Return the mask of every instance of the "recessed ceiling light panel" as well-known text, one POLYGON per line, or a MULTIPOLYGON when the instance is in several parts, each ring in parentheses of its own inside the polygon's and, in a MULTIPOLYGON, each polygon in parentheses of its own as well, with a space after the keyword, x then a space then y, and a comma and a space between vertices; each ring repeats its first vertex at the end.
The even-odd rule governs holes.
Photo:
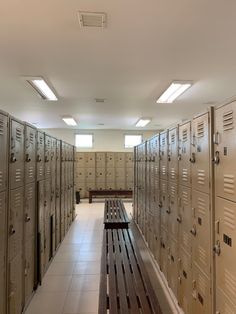
POLYGON ((159 98, 156 102, 159 103, 172 103, 181 95, 188 89, 192 86, 192 82, 180 81, 174 81, 159 98))
POLYGON ((143 117, 141 120, 140 118, 136 124, 136 127, 144 127, 148 124, 150 123, 151 119, 149 119, 145 118, 145 120, 143 117))
POLYGON ((76 126, 77 124, 77 123, 74 118, 67 116, 68 117, 63 117, 62 119, 67 125, 72 126, 76 126))
POLYGON ((24 77, 25 81, 30 84, 44 100, 55 101, 59 100, 58 99, 55 93, 45 80, 41 77, 24 77))

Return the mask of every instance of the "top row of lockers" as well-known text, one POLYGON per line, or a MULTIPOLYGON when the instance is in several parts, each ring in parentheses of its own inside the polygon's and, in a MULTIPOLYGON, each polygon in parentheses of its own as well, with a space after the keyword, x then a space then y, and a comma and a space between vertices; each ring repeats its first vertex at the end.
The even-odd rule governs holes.
POLYGON ((115 168, 113 167, 120 168, 125 168, 123 167, 129 168, 133 167, 133 152, 77 152, 76 155, 76 159, 77 167, 80 168, 88 168, 86 167, 93 168, 98 167, 103 168, 107 167, 108 168, 115 168))

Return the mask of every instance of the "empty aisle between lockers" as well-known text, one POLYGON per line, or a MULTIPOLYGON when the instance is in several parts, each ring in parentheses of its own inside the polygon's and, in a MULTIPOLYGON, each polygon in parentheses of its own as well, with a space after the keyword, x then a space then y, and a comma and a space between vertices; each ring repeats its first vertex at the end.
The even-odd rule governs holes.
POLYGON ((0 113, 0 227, 0 314, 20 314, 30 301, 34 290, 41 281, 48 266, 71 223, 74 216, 74 169, 75 151, 73 146, 56 139, 38 130, 32 126, 16 119, 1 111, 0 113), (63 163, 60 156, 64 156, 63 163))

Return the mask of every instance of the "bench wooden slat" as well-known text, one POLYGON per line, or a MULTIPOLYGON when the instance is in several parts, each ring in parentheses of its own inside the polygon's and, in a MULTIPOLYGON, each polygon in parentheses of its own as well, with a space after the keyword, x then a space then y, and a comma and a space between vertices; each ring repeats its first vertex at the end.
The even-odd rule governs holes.
POLYGON ((121 199, 116 200, 112 199, 106 199, 105 202, 104 215, 104 219, 105 229, 114 228, 128 228, 129 220, 123 203, 121 199))

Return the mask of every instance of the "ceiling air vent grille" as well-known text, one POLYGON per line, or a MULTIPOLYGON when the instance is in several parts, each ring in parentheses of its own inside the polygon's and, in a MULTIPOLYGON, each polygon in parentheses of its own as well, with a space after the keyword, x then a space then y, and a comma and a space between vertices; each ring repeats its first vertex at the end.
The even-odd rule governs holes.
POLYGON ((106 15, 105 13, 95 12, 79 12, 79 19, 80 25, 82 28, 87 27, 99 28, 103 28, 106 27, 106 15))

